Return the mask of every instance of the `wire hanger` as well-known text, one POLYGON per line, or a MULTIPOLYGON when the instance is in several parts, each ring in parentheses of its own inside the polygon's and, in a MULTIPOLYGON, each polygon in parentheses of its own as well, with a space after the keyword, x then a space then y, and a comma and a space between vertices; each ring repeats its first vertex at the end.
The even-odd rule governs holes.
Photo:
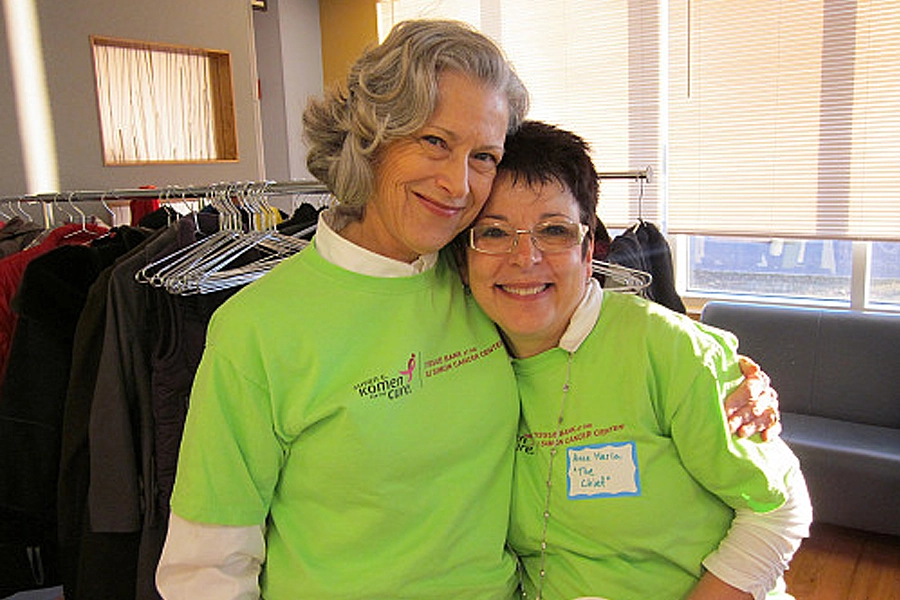
POLYGON ((10 208, 13 209, 18 209, 18 214, 27 222, 32 223, 35 221, 32 217, 22 206, 22 199, 20 196, 15 202, 15 208, 11 203, 10 208))
POLYGON ((206 293, 245 284, 259 278, 284 259, 303 249, 308 245, 307 241, 298 237, 284 235, 276 230, 276 210, 268 202, 266 192, 266 184, 244 187, 238 190, 236 196, 237 204, 249 213, 251 220, 251 231, 245 232, 228 247, 220 251, 220 255, 208 263, 200 273, 194 273, 188 279, 190 286, 179 293, 206 293), (228 267, 239 257, 251 250, 258 251, 262 256, 242 266, 228 267))
POLYGON ((639 187, 638 204, 638 221, 643 223, 643 206, 644 190, 644 186, 646 179, 645 177, 639 177, 638 180, 639 187))
MULTIPOLYGON (((211 235, 202 238, 187 246, 160 258, 141 269, 135 274, 135 278, 138 282, 151 284, 158 287, 164 287, 168 277, 174 277, 188 269, 199 261, 207 254, 226 242, 233 234, 232 230, 225 225, 231 225, 223 213, 219 211, 219 230, 211 235)), ((211 197, 217 193, 215 187, 210 187, 203 199, 204 204, 214 205, 211 197)), ((196 234, 201 234, 199 223, 195 215, 193 215, 193 221, 196 234)))
POLYGON ((265 187, 238 183, 215 187, 205 200, 219 213, 220 227, 219 231, 147 266, 136 274, 136 280, 166 289, 170 293, 183 295, 206 293, 243 285, 261 277, 282 260, 307 246, 308 242, 293 236, 286 236, 275 230, 275 220, 265 200, 265 187), (242 266, 232 267, 234 262, 251 250, 259 253, 261 257, 242 266), (244 231, 243 214, 248 214, 249 231, 244 231))
MULTIPOLYGON (((627 293, 640 293, 651 286, 653 279, 652 274, 645 271, 632 268, 602 260, 594 259, 592 263, 592 270, 594 275, 603 277, 603 290, 627 293)), ((607 173, 601 173, 599 178, 628 179, 635 179, 639 185, 639 193, 637 201, 638 207, 638 222, 643 224, 643 201, 645 185, 652 175, 652 170, 649 165, 645 170, 607 173)))
POLYGON ((601 260, 595 259, 591 261, 593 274, 604 276, 603 290, 627 293, 639 293, 651 285, 653 279, 650 273, 601 260))
POLYGON ((68 203, 73 210, 80 215, 81 228, 73 231, 66 234, 63 239, 69 238, 78 235, 88 235, 98 237, 106 232, 106 228, 99 230, 89 229, 87 226, 87 218, 84 212, 77 207, 72 200, 76 193, 73 192, 68 195, 68 203))

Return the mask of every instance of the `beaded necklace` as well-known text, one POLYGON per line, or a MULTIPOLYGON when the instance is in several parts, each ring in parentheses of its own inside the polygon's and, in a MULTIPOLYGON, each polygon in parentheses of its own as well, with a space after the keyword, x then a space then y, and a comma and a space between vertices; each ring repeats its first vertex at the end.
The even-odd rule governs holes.
MULTIPOLYGON (((566 378, 562 390, 562 397, 559 414, 557 419, 556 430, 553 436, 553 443, 550 449, 550 454, 546 484, 546 494, 542 518, 543 516, 539 578, 535 600, 544 600, 542 595, 546 572, 545 567, 546 563, 547 541, 547 536, 550 518, 550 505, 552 489, 552 480, 554 460, 561 442, 561 433, 564 420, 565 408, 570 386, 571 369, 574 353, 569 350, 566 367, 566 378)), ((523 583, 522 588, 522 597, 527 600, 527 594, 523 583)))

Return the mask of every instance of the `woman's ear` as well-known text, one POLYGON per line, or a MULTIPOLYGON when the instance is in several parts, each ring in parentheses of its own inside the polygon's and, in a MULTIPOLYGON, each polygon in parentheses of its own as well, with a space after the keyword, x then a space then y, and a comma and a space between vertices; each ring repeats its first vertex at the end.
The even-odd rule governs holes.
POLYGON ((593 267, 592 263, 594 248, 594 242, 593 237, 590 237, 585 240, 585 247, 583 251, 583 260, 586 273, 586 279, 590 279, 593 275, 593 267))

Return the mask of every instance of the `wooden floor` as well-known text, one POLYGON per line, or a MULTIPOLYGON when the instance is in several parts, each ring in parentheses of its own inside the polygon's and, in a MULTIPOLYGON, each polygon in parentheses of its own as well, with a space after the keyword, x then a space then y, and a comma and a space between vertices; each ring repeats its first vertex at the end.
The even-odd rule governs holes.
MULTIPOLYGON (((810 538, 805 540, 796 554, 785 577, 789 592, 798 600, 900 600, 900 537, 879 535, 817 523, 812 526, 810 538)), ((5 600, 63 600, 58 591, 45 590, 24 593, 10 597, 5 600)))
POLYGON ((785 577, 789 592, 798 600, 900 600, 900 537, 878 535, 819 523, 813 525, 810 538, 805 540, 796 554, 785 577))

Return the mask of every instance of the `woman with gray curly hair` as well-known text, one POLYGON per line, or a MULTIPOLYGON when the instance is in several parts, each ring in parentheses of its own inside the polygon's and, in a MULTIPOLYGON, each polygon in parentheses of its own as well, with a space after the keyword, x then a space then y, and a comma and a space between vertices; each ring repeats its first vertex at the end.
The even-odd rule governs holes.
POLYGON ((333 89, 322 100, 312 99, 304 114, 304 132, 309 147, 307 162, 310 173, 326 184, 339 200, 341 210, 360 209, 374 195, 375 159, 379 150, 389 143, 419 131, 432 115, 438 99, 438 73, 450 71, 466 75, 500 92, 508 104, 508 132, 515 130, 527 112, 528 95, 520 80, 497 54, 495 45, 488 38, 460 23, 444 21, 408 21, 397 24, 384 43, 361 56, 351 68, 346 87, 333 89))
POLYGON ((507 599, 516 591, 515 559, 505 546, 518 407, 514 376, 496 329, 464 291, 454 267, 438 252, 472 222, 488 196, 506 135, 520 124, 529 105, 526 90, 495 44, 463 23, 424 20, 399 23, 383 43, 365 52, 351 69, 346 86, 310 103, 304 117, 310 171, 330 188, 339 203, 322 215, 313 244, 231 298, 213 316, 194 385, 180 453, 167 539, 157 573, 158 588, 165 598, 264 598, 271 599, 432 598, 507 599))

